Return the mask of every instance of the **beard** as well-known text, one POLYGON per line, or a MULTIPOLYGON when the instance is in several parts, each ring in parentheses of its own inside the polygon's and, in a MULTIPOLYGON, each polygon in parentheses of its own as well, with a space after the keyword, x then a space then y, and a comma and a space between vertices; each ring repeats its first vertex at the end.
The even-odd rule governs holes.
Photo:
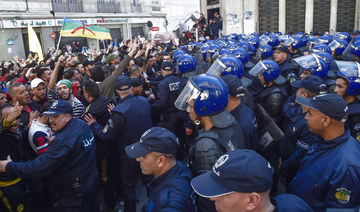
POLYGON ((67 100, 68 101, 71 97, 71 93, 63 93, 65 92, 61 93, 59 97, 62 99, 67 100))

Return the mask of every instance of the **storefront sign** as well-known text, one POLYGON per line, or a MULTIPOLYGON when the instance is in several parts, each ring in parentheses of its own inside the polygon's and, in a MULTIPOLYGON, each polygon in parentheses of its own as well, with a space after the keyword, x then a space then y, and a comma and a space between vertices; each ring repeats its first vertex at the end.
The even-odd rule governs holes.
MULTIPOLYGON (((19 20, 13 19, 15 20, 2 20, 0 24, 1 25, 5 28, 26 28, 28 23, 29 23, 30 26, 35 27, 47 27, 56 26, 61 27, 63 22, 63 19, 48 19, 28 20, 19 20)), ((126 23, 128 22, 128 18, 106 18, 98 19, 93 18, 91 19, 72 19, 75 20, 80 21, 86 24, 96 25, 109 24, 119 24, 126 23)))

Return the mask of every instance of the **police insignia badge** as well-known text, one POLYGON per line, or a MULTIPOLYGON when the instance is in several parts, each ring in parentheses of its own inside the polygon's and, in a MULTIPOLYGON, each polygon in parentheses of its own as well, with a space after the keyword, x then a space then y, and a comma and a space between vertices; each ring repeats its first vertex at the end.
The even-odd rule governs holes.
POLYGON ((103 133, 106 133, 109 127, 109 125, 106 125, 103 130, 103 133))
POLYGON ((343 187, 340 187, 336 189, 335 198, 342 204, 346 204, 350 201, 350 197, 351 191, 343 187))

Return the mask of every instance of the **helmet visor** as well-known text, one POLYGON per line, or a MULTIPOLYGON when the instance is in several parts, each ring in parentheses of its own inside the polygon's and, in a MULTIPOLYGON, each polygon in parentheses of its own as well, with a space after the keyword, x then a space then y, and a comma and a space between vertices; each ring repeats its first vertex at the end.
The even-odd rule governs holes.
POLYGON ((268 69, 266 65, 261 61, 259 61, 249 72, 249 74, 255 77, 257 77, 264 73, 266 71, 268 71, 268 69))
POLYGON ((221 76, 222 73, 228 69, 230 70, 232 68, 228 68, 220 59, 219 57, 210 67, 206 73, 209 74, 215 75, 217 76, 221 76))
POLYGON ((285 41, 283 45, 289 47, 294 41, 295 40, 291 37, 289 38, 285 41))
POLYGON ((324 44, 328 41, 327 40, 318 38, 316 41, 316 44, 324 44))
POLYGON ((355 77, 360 83, 360 64, 356 62, 350 61, 342 61, 334 60, 331 64, 331 68, 335 70, 337 70, 347 76, 351 77, 355 77))
POLYGON ((310 54, 308 55, 295 58, 291 61, 293 65, 302 67, 302 68, 306 69, 315 68, 313 67, 318 67, 319 63, 319 59, 313 54, 310 54))
POLYGON ((260 37, 260 45, 262 45, 267 44, 270 40, 271 39, 267 36, 263 36, 265 37, 260 37))
POLYGON ((342 54, 344 56, 346 56, 352 53, 353 47, 354 49, 353 41, 351 41, 347 47, 345 49, 342 54))
POLYGON ((340 48, 340 44, 341 45, 338 41, 334 40, 328 45, 330 47, 331 51, 333 51, 337 49, 339 46, 340 48))
POLYGON ((280 35, 279 38, 280 41, 287 41, 290 37, 287 35, 280 35))
POLYGON ((178 97, 174 104, 176 108, 177 108, 180 110, 186 110, 189 102, 193 100, 196 100, 200 94, 200 90, 192 83, 192 78, 190 78, 187 83, 186 85, 178 97))

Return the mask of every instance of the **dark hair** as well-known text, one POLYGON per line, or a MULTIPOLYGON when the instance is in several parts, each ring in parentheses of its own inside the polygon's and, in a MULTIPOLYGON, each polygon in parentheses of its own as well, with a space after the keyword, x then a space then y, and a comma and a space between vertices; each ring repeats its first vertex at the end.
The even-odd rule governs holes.
POLYGON ((14 65, 15 64, 11 63, 6 67, 10 70, 13 70, 14 65))
POLYGON ((69 80, 73 77, 75 73, 75 69, 73 68, 69 68, 71 69, 66 70, 63 75, 64 79, 69 79, 69 80))
POLYGON ((43 75, 44 75, 45 71, 50 71, 48 68, 44 67, 36 66, 34 72, 34 74, 35 72, 40 79, 43 75))
POLYGON ((42 116, 41 114, 45 113, 44 112, 49 110, 51 104, 48 102, 46 103, 41 107, 39 111, 39 115, 42 116))
POLYGON ((10 107, 14 107, 14 106, 8 103, 3 104, 5 105, 0 106, 0 116, 1 118, 2 114, 3 109, 10 107))
POLYGON ((130 76, 134 76, 135 73, 140 73, 140 71, 139 66, 138 66, 135 64, 134 64, 129 68, 129 72, 130 76))
POLYGON ((6 93, 2 90, 0 90, 1 95, 2 94, 4 94, 6 93))
POLYGON ((134 62, 137 66, 142 67, 144 66, 144 62, 142 58, 140 57, 136 58, 135 58, 134 62))
POLYGON ((105 72, 101 66, 96 66, 92 68, 90 72, 91 74, 91 78, 96 82, 102 82, 105 78, 105 72))
POLYGON ((98 86, 95 82, 89 81, 85 81, 84 85, 83 86, 84 91, 90 96, 94 98, 98 98, 100 95, 100 90, 98 86))
POLYGON ((9 96, 12 96, 14 94, 13 91, 14 93, 13 88, 17 87, 21 87, 19 86, 24 85, 20 82, 17 82, 9 86, 8 91, 9 96))

